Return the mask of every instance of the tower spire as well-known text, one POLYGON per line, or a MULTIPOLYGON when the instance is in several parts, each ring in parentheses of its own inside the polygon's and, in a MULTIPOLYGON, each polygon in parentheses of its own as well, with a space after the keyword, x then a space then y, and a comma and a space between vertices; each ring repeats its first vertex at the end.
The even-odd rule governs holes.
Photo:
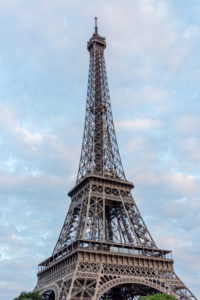
POLYGON ((95 22, 95 34, 98 35, 97 19, 99 18, 96 17, 94 18, 95 22))

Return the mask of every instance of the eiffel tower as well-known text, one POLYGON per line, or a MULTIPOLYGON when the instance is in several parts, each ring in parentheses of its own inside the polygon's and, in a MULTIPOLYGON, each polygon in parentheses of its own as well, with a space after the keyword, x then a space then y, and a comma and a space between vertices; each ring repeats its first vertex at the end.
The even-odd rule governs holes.
POLYGON ((125 300, 138 299, 142 296, 150 294, 161 293, 169 294, 180 300, 198 300, 174 272, 171 251, 158 248, 145 223, 131 194, 134 185, 126 179, 119 152, 114 128, 104 56, 104 51, 106 47, 106 39, 98 34, 97 19, 95 17, 95 31, 87 45, 90 56, 89 72, 85 122, 81 155, 76 184, 68 194, 71 198, 71 203, 58 239, 51 256, 39 264, 38 281, 35 289, 39 291, 43 300, 117 300, 125 300))

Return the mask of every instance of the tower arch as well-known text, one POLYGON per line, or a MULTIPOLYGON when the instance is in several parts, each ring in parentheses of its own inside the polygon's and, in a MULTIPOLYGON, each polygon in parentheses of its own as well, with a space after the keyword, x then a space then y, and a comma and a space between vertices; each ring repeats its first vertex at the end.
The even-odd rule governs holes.
MULTIPOLYGON (((126 287, 129 288, 129 293, 132 288, 132 295, 136 297, 138 292, 138 296, 144 296, 148 294, 165 293, 169 293, 169 289, 168 287, 163 285, 157 281, 155 280, 149 280, 138 278, 134 278, 127 277, 123 278, 116 278, 109 281, 101 286, 97 292, 97 295, 96 300, 103 300, 103 295, 114 288, 118 288, 118 293, 119 297, 120 288, 126 287)), ((171 291, 170 293, 171 295, 172 293, 175 298, 175 296, 171 291)), ((126 298, 123 299, 126 300, 126 298)))
POLYGON ((53 285, 48 286, 44 289, 40 291, 40 293, 42 296, 42 300, 57 300, 58 298, 59 293, 59 289, 57 285, 55 284, 51 284, 53 285))

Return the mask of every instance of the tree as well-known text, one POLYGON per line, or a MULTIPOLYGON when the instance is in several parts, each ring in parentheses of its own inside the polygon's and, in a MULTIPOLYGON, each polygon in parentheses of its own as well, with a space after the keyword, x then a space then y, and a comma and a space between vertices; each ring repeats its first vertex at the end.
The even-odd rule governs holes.
POLYGON ((21 294, 16 298, 12 300, 41 300, 42 298, 42 296, 36 291, 32 291, 34 292, 21 292, 21 294))
POLYGON ((173 296, 165 294, 155 294, 153 295, 148 295, 140 298, 140 300, 176 300, 173 296))

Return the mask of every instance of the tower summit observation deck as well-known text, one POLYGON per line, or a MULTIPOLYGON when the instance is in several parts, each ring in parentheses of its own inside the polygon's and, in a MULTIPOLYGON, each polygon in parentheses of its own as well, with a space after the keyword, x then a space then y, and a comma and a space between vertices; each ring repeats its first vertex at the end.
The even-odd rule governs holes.
POLYGON ((51 256, 39 264, 38 280, 36 288, 42 295, 42 300, 97 300, 101 299, 124 300, 137 299, 141 296, 158 293, 167 293, 180 300, 198 300, 176 275, 173 268, 173 260, 171 256, 171 251, 159 249, 152 237, 143 219, 131 194, 133 184, 126 179, 119 152, 113 121, 104 54, 106 46, 106 39, 98 34, 97 19, 95 17, 95 31, 87 45, 90 56, 85 122, 81 154, 77 178, 75 186, 68 194, 71 198, 71 203, 55 247, 51 256))

